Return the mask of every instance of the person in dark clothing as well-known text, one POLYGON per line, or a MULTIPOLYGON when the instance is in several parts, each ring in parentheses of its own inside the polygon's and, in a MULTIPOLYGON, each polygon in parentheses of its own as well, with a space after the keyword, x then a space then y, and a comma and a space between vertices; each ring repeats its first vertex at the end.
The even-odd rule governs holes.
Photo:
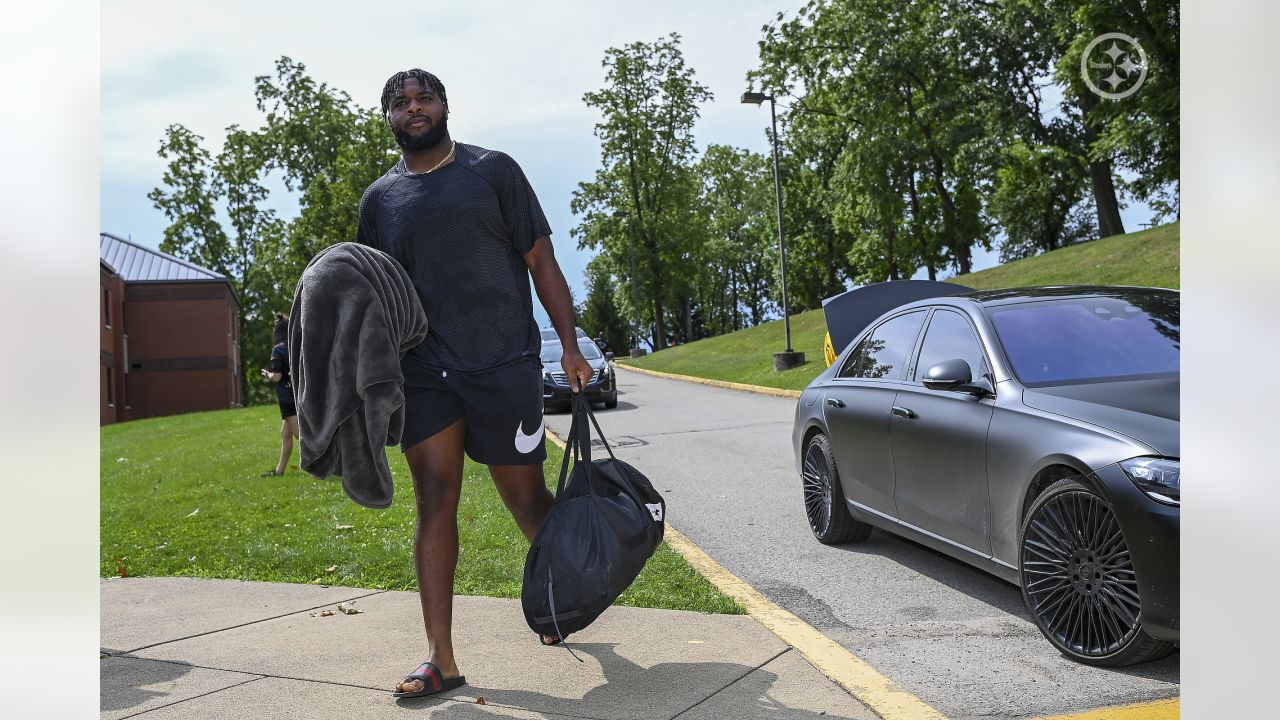
POLYGON ((293 449, 294 439, 298 438, 298 419, 289 370, 287 343, 288 318, 285 314, 277 313, 273 333, 273 345, 271 357, 270 370, 262 369, 261 373, 264 378, 275 385, 276 393, 282 419, 281 432, 281 452, 277 466, 272 470, 263 473, 261 477, 280 476, 284 474, 293 449))
MULTIPOLYGON (((524 535, 532 541, 554 500, 544 483, 545 433, 542 414, 541 337, 532 313, 531 282, 563 345, 562 364, 576 393, 593 373, 578 347, 568 286, 554 256, 549 227, 534 191, 517 163, 505 153, 453 141, 446 126, 449 109, 445 88, 436 76, 416 68, 390 77, 382 90, 381 109, 403 155, 396 165, 369 186, 360 202, 357 241, 385 252, 401 263, 413 282, 428 318, 427 338, 403 357, 405 417, 402 445, 413 479, 417 505, 414 557, 428 643, 428 659, 395 687, 396 697, 424 696, 463 685, 451 637, 452 592, 459 551, 457 517, 465 455, 487 466, 500 495, 524 535)), ((543 637, 544 644, 555 644, 561 638, 543 637)))

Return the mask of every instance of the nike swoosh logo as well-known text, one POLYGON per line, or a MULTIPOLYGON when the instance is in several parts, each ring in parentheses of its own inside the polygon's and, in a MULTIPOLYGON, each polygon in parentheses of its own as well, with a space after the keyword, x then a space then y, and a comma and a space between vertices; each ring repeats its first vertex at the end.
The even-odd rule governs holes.
POLYGON ((484 159, 489 153, 487 152, 484 154, 469 160, 469 164, 472 166, 476 165, 484 159))
POLYGON ((534 433, 529 435, 524 434, 523 429, 523 420, 518 427, 514 440, 517 451, 523 454, 527 454, 534 451, 539 445, 542 439, 544 433, 545 419, 543 419, 534 433))

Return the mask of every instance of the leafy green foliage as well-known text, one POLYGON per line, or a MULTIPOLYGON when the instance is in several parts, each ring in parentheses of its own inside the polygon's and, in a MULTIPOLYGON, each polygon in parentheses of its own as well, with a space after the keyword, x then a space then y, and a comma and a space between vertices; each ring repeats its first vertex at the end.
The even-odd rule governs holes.
POLYGON ((630 333, 628 328, 629 324, 619 313, 615 293, 626 292, 628 286, 618 282, 608 273, 605 263, 597 262, 597 258, 587 265, 587 294, 579 319, 579 325, 593 338, 602 337, 616 355, 625 355, 629 346, 630 333))
POLYGON ((638 42, 605 51, 605 87, 584 95, 584 102, 603 115, 594 132, 601 142, 601 165, 592 181, 579 183, 569 207, 584 220, 571 231, 582 249, 599 249, 613 268, 630 268, 627 222, 613 213, 624 211, 633 222, 641 322, 653 325, 655 346, 666 346, 669 321, 666 310, 689 298, 689 249, 695 242, 688 219, 694 212, 698 186, 691 166, 696 153, 692 129, 698 117, 698 104, 712 98, 711 92, 696 81, 679 48, 679 36, 674 33, 653 43, 638 42))
MULTIPOLYGON (((101 502, 100 573, 104 576, 183 576, 340 585, 397 590, 416 590, 411 546, 415 521, 412 484, 404 456, 394 447, 387 452, 396 485, 395 502, 386 510, 365 509, 348 500, 337 479, 319 480, 292 467, 284 476, 262 478, 259 473, 274 467, 279 451, 279 417, 274 408, 259 407, 191 414, 104 426, 101 430, 100 490, 101 502)), ((502 503, 485 467, 466 461, 459 516, 460 556, 454 590, 457 594, 519 597, 524 559, 528 544, 502 503)), ((618 604, 724 613, 742 612, 664 543, 618 604)), ((553 488, 562 454, 549 442, 546 481, 553 488)))
POLYGON ((397 155, 392 137, 378 110, 358 108, 346 93, 310 79, 303 65, 283 56, 276 62, 275 75, 255 78, 256 108, 265 114, 265 124, 255 131, 228 126, 221 150, 215 157, 202 147, 204 139, 181 125, 170 126, 158 154, 169 161, 162 186, 147 195, 170 221, 160 249, 227 275, 242 304, 242 375, 246 380, 245 396, 251 404, 274 401, 270 386, 252 381, 258 377, 253 368, 265 365, 269 359, 273 312, 288 310, 300 274, 317 251, 335 243, 355 240, 358 203, 365 188, 394 162, 397 155), (300 214, 287 222, 265 206, 269 193, 263 182, 272 174, 282 179, 287 189, 299 193, 300 214))

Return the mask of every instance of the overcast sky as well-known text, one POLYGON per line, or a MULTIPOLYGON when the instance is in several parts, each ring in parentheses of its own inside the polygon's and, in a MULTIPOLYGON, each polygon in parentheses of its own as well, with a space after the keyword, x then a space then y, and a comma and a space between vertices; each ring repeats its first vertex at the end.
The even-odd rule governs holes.
MULTIPOLYGON (((767 153, 768 108, 739 104, 738 97, 746 88, 745 73, 756 66, 762 27, 783 11, 790 19, 803 4, 802 0, 651 0, 647 2, 556 0, 521 2, 494 0, 400 3, 207 1, 104 0, 101 9, 101 229, 157 248, 168 222, 145 196, 160 184, 165 164, 156 154, 166 126, 178 122, 204 137, 208 151, 217 153, 227 125, 258 128, 264 121, 253 100, 253 77, 273 73, 275 60, 284 55, 304 64, 311 78, 348 92, 359 105, 376 108, 385 79, 398 70, 419 66, 438 75, 449 90, 451 135, 457 140, 508 152, 521 164, 539 196, 551 224, 558 257, 577 299, 583 299, 583 269, 591 255, 578 249, 568 233, 576 223, 568 205, 576 183, 592 178, 599 163, 599 146, 592 129, 599 117, 581 101, 583 94, 602 87, 605 49, 679 32, 687 64, 715 98, 702 106, 695 132, 699 148, 715 142, 767 153)), ((298 208, 276 181, 272 201, 283 218, 295 217, 298 208)), ((976 253, 975 270, 995 264, 993 253, 976 253)), ((546 316, 537 306, 539 325, 546 316)))
MULTIPOLYGON (((582 272, 589 257, 568 235, 575 222, 568 205, 577 183, 591 178, 599 164, 599 144, 592 131, 599 117, 582 102, 583 94, 602 87, 605 49, 637 41, 652 42, 673 31, 680 33, 686 62, 716 98, 703 106, 695 134, 700 147, 719 142, 767 153, 768 109, 741 105, 737 98, 746 88, 745 73, 755 65, 762 26, 784 10, 790 17, 803 3, 795 0, 736 0, 732 2, 653 1, 644 3, 604 1, 501 2, 497 0, 401 3, 361 2, 170 2, 108 0, 102 4, 101 229, 156 247, 168 222, 145 196, 160 183, 165 163, 156 154, 166 126, 179 122, 205 138, 208 150, 218 152, 227 125, 260 128, 263 118, 254 106, 253 77, 273 72, 273 62, 283 54, 306 65, 310 77, 348 92, 360 105, 376 108, 386 77, 401 69, 421 67, 437 74, 449 89, 451 134, 458 140, 506 151, 521 164, 538 194, 550 222, 558 256, 577 298, 583 298, 582 272)), ((280 189, 273 203, 285 217, 295 216, 297 207, 280 189)))

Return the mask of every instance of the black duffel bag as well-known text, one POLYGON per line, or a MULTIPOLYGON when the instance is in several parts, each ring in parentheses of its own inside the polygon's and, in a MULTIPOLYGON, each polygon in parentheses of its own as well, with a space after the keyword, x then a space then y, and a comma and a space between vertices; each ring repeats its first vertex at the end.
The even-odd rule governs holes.
POLYGON ((665 503, 647 478, 630 465, 615 458, 582 392, 574 395, 572 422, 553 506, 533 540, 526 559, 523 582, 522 605, 528 626, 540 635, 563 638, 590 625, 632 583, 663 538, 665 503), (591 460, 590 424, 594 425, 610 458, 591 460), (570 455, 575 459, 572 473, 568 472, 570 455))

